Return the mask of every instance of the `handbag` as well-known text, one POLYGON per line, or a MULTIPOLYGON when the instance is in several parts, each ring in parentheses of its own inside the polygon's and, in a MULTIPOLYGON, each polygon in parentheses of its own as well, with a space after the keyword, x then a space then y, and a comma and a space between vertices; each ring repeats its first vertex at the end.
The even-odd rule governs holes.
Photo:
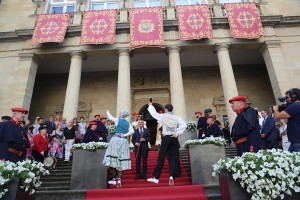
POLYGON ((75 132, 75 139, 78 140, 82 140, 83 139, 83 135, 79 132, 75 132))

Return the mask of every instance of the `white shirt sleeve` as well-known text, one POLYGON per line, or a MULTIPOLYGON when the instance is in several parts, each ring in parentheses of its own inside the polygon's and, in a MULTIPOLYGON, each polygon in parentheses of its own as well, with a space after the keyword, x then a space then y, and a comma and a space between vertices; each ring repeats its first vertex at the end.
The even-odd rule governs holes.
POLYGON ((107 112, 107 116, 109 120, 112 120, 115 124, 116 127, 118 124, 118 118, 114 118, 109 112, 107 112))
POLYGON ((179 122, 177 130, 177 136, 182 135, 187 126, 185 122, 179 117, 178 118, 178 122, 179 122))
POLYGON ((130 125, 129 124, 128 133, 124 134, 124 136, 129 136, 133 134, 134 132, 134 130, 132 126, 130 125))
POLYGON ((152 117, 159 121, 162 121, 163 115, 164 114, 161 114, 157 113, 153 105, 149 105, 148 110, 152 117))

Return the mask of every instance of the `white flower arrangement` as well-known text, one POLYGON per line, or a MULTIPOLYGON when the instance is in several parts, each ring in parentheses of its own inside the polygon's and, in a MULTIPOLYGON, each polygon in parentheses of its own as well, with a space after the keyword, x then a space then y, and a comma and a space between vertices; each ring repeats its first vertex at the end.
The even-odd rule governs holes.
POLYGON ((224 138, 220 137, 216 137, 210 136, 211 137, 207 137, 203 139, 201 139, 187 140, 184 145, 185 148, 188 148, 189 145, 196 145, 200 144, 201 145, 208 144, 212 144, 220 146, 225 146, 226 144, 226 140, 224 138))
POLYGON ((25 160, 25 161, 15 163, 7 161, 0 161, 0 199, 4 196, 6 192, 8 192, 6 185, 11 181, 16 178, 20 178, 20 187, 31 194, 35 193, 35 189, 33 188, 40 187, 41 185, 40 176, 49 174, 49 171, 45 169, 43 164, 38 162, 29 160, 25 160))
POLYGON ((116 126, 113 124, 111 125, 109 125, 105 128, 107 128, 108 133, 115 133, 116 126))
POLYGON ((186 123, 187 127, 186 130, 189 131, 196 131, 197 129, 197 122, 195 121, 187 121, 186 123))
POLYGON ((72 147, 73 150, 81 150, 96 151, 98 149, 106 149, 108 145, 108 143, 104 142, 91 142, 87 143, 83 143, 73 144, 72 147))
POLYGON ((251 200, 270 200, 279 197, 283 200, 285 194, 292 195, 292 191, 296 192, 300 192, 300 153, 292 153, 280 150, 273 149, 271 150, 261 150, 256 153, 245 153, 240 157, 236 157, 232 159, 228 158, 225 160, 219 160, 213 167, 213 177, 218 173, 228 172, 232 174, 234 180, 239 182, 242 187, 246 188, 247 192, 252 194, 251 200))

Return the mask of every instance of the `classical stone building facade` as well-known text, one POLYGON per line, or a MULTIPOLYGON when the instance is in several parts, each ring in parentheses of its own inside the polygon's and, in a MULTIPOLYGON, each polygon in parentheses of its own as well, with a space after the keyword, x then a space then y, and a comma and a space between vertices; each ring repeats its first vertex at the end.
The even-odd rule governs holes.
POLYGON ((75 116, 85 116, 90 121, 97 112, 104 115, 106 110, 116 113, 121 109, 138 112, 146 116, 146 105, 149 98, 153 98, 153 101, 158 108, 169 102, 175 106, 174 112, 187 120, 194 120, 194 112, 210 107, 222 122, 227 115, 232 125, 235 115, 231 110, 227 99, 236 95, 244 95, 248 97, 248 103, 259 109, 265 108, 275 103, 275 99, 291 87, 300 87, 300 58, 299 54, 300 38, 300 0, 271 0, 257 1, 264 30, 264 36, 258 39, 249 40, 243 39, 233 39, 230 33, 228 21, 223 5, 224 0, 208 0, 211 13, 214 39, 210 40, 206 39, 189 41, 179 41, 178 36, 178 27, 175 9, 176 2, 182 4, 182 1, 170 0, 159 1, 141 0, 114 1, 98 0, 48 0, 34 3, 30 0, 1 0, 0 7, 0 115, 9 114, 11 107, 19 106, 30 109, 29 118, 33 119, 36 115, 46 117, 50 114, 61 113, 69 119, 75 116), (129 33, 128 8, 140 6, 164 5, 164 35, 167 49, 155 48, 142 48, 129 51, 129 33), (82 11, 96 9, 116 8, 120 10, 117 25, 116 43, 112 45, 79 45, 81 31, 82 11), (72 20, 63 43, 44 44, 31 46, 30 42, 35 24, 35 13, 49 13, 56 11, 72 11, 72 20))

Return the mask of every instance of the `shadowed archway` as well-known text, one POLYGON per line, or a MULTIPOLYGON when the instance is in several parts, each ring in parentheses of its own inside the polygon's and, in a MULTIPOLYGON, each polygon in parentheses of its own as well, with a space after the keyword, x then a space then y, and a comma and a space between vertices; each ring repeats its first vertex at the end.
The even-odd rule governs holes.
MULTIPOLYGON (((157 120, 152 117, 150 113, 149 114, 148 109, 147 111, 148 105, 146 104, 140 109, 139 113, 142 117, 145 122, 146 120, 146 123, 147 127, 150 132, 151 137, 150 139, 150 143, 151 145, 155 145, 156 136, 157 130, 157 120)), ((153 105, 158 113, 161 109, 164 113, 164 107, 162 105, 155 103, 153 103, 153 105)))

